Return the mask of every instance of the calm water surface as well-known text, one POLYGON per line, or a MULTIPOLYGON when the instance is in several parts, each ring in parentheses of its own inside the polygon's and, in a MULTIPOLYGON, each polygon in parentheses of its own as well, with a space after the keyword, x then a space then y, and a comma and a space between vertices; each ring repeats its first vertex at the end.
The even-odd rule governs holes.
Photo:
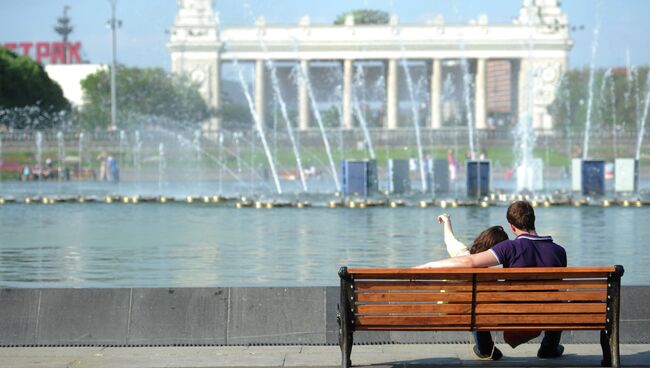
MULTIPOLYGON (((12 204, 0 206, 0 287, 177 287, 222 286, 318 286, 338 284, 337 270, 341 265, 376 267, 407 267, 446 256, 441 227, 433 218, 443 210, 438 208, 296 209, 242 209, 186 204, 141 204, 135 205, 90 203, 85 204, 30 205, 12 204)), ((566 248, 571 266, 584 266, 622 264, 627 269, 622 281, 628 285, 650 285, 650 225, 650 208, 553 207, 537 209, 537 227, 541 235, 551 235, 566 248)), ((484 228, 494 225, 505 225, 505 207, 446 209, 452 216, 454 228, 460 239, 468 242, 484 228)))

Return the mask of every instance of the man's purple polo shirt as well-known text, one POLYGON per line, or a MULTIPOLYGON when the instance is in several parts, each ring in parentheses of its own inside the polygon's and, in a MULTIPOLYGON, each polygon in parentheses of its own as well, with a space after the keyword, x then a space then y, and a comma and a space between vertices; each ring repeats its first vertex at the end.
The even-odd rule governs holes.
POLYGON ((521 267, 567 267, 567 259, 566 252, 564 248, 554 243, 550 236, 535 236, 527 234, 523 234, 512 240, 506 240, 499 243, 490 249, 504 268, 521 267))

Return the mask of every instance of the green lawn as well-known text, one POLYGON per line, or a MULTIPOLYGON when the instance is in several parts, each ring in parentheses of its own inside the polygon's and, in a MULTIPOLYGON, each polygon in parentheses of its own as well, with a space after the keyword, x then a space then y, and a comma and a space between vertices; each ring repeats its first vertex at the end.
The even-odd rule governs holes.
MULTIPOLYGON (((197 162, 194 155, 186 152, 179 156, 172 152, 167 153, 166 162, 167 168, 196 167, 200 166, 205 169, 216 169, 220 166, 216 161, 220 157, 216 146, 205 147, 201 163, 197 162)), ((238 167, 238 163, 243 167, 262 167, 269 164, 260 144, 252 152, 249 146, 241 149, 239 160, 231 153, 235 151, 230 147, 230 153, 224 149, 221 159, 227 167, 233 169, 238 167)), ((374 148, 379 167, 384 167, 388 158, 401 159, 418 158, 418 153, 416 147, 400 148, 379 147, 374 148)), ((545 149, 542 142, 538 142, 538 148, 534 150, 534 156, 542 159, 546 167, 565 167, 569 165, 570 161, 565 152, 561 152, 556 149, 545 149)), ((311 166, 322 167, 328 167, 329 163, 326 152, 323 148, 303 148, 300 153, 303 167, 307 168, 311 166)), ((511 147, 488 147, 486 150, 488 159, 502 167, 512 167, 515 159, 515 154, 511 147)), ((280 168, 292 169, 297 166, 295 156, 290 146, 284 146, 273 151, 275 165, 280 168)), ((36 161, 34 152, 25 150, 17 151, 9 151, 5 149, 2 153, 1 159, 5 162, 15 162, 20 164, 35 165, 36 161)), ((332 147, 334 164, 337 168, 342 159, 369 159, 370 155, 367 149, 360 150, 347 148, 342 151, 336 147, 332 147)), ((159 166, 157 148, 147 147, 142 153, 142 167, 155 169, 159 166)), ((611 162, 614 158, 614 151, 610 144, 602 146, 594 146, 590 151, 590 157, 601 158, 611 162)), ((85 151, 82 166, 86 168, 98 168, 99 164, 96 158, 100 153, 100 149, 91 148, 85 151)), ((423 149, 423 156, 438 159, 447 159, 447 147, 429 149, 423 149)), ((121 168, 126 169, 133 168, 133 158, 130 153, 117 157, 121 168)), ((47 149, 42 152, 43 163, 47 157, 54 159, 54 167, 58 166, 57 158, 58 152, 54 149, 47 149)), ((464 165, 464 147, 458 147, 457 159, 460 165, 464 165)), ((0 173, 0 180, 15 180, 16 173, 0 173)), ((74 150, 67 150, 66 155, 75 157, 79 154, 74 150)), ((640 166, 650 165, 650 160, 644 156, 640 166)), ((75 164, 69 162, 68 167, 75 164)))

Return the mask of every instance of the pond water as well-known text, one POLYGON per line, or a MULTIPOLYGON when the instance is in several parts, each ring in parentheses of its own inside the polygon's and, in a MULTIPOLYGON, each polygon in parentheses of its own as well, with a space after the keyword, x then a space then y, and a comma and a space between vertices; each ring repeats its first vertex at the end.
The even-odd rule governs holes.
MULTIPOLYGON (((444 210, 451 214, 455 231, 461 240, 469 242, 483 229, 492 225, 506 225, 505 207, 416 208, 312 208, 236 209, 230 206, 178 203, 107 204, 99 203, 41 205, 16 203, 0 205, 0 287, 194 287, 217 286, 321 286, 338 284, 337 270, 343 265, 371 267, 407 267, 446 256, 441 226, 434 222, 436 216, 444 210)), ((629 285, 650 285, 650 228, 648 222, 650 207, 564 207, 537 208, 537 227, 540 235, 551 235, 566 248, 570 266, 585 266, 623 264, 626 270, 623 283, 629 285)))

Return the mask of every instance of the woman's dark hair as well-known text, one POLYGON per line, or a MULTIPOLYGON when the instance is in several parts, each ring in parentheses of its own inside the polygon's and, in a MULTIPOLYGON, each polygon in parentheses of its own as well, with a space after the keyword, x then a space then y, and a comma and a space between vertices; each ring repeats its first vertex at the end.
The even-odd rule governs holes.
POLYGON ((509 238, 507 234, 501 226, 492 226, 479 234, 473 242, 470 250, 470 254, 475 254, 480 253, 489 249, 495 245, 505 240, 508 240, 509 238))

